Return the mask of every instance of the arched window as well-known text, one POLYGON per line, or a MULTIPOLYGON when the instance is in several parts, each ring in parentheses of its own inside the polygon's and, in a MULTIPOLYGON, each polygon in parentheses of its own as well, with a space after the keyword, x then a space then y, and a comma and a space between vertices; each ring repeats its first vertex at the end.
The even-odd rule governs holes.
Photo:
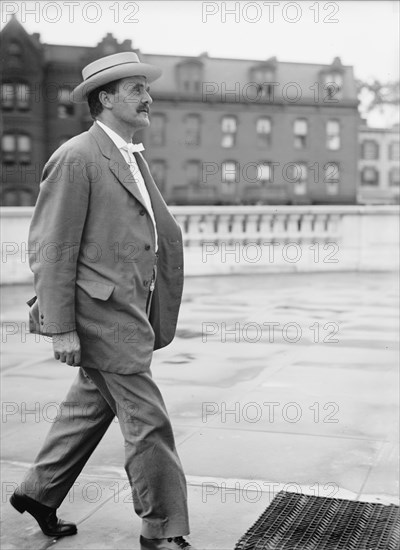
POLYGON ((200 115, 196 114, 188 114, 185 118, 185 141, 186 145, 200 145, 200 126, 201 122, 200 115))
POLYGON ((230 193, 235 191, 235 185, 238 179, 238 165, 236 161, 224 161, 222 164, 222 188, 223 192, 230 193))
POLYGON ((338 120, 332 119, 327 121, 326 126, 326 145, 327 149, 332 150, 340 150, 340 124, 338 120))
POLYGON ((221 124, 222 138, 221 142, 221 146, 225 148, 230 148, 234 146, 236 142, 237 124, 237 120, 235 116, 227 115, 222 118, 221 124))
POLYGON ((307 144, 308 123, 306 118, 299 118, 294 121, 293 131, 294 133, 294 147, 297 149, 302 149, 306 148, 307 144))
POLYGON ((361 172, 361 184, 364 185, 370 185, 377 186, 379 183, 379 175, 378 171, 375 167, 371 166, 364 166, 361 172))
POLYGON ((60 88, 58 95, 58 103, 57 110, 58 118, 63 118, 61 119, 69 118, 73 116, 75 111, 74 105, 71 100, 71 90, 68 88, 62 87, 64 88, 60 88))
POLYGON ((158 113, 154 113, 151 118, 150 135, 150 144, 154 146, 161 146, 165 145, 166 118, 164 114, 158 113))
POLYGON ((400 183, 400 170, 399 166, 396 166, 392 167, 389 173, 389 178, 390 186, 394 186, 399 187, 400 183))
POLYGON ((338 163, 334 162, 330 162, 325 164, 324 169, 324 181, 326 184, 326 189, 328 194, 332 195, 336 195, 339 190, 340 176, 340 168, 338 163))
POLYGON ((28 110, 30 107, 30 87, 27 83, 21 82, 6 82, 1 85, 1 104, 3 110, 28 110))
POLYGON ((361 149, 361 158, 367 160, 375 160, 379 158, 379 144, 375 140, 369 139, 367 139, 362 142, 361 149))
POLYGON ((328 100, 332 101, 341 99, 342 95, 343 81, 343 75, 339 72, 331 72, 329 73, 325 73, 323 77, 323 81, 325 92, 324 96, 328 100))
POLYGON ((259 117, 256 124, 257 138, 258 146, 265 148, 271 146, 271 133, 272 129, 271 120, 269 117, 259 117))
POLYGON ((188 60, 184 61, 177 66, 177 71, 178 87, 180 91, 188 93, 193 93, 197 94, 201 92, 202 88, 203 74, 203 66, 202 62, 194 59, 195 60, 188 60))
POLYGON ((201 181, 201 164, 199 160, 188 160, 185 165, 186 181, 187 185, 192 186, 198 186, 201 181))
POLYGON ((3 164, 31 164, 31 154, 32 144, 30 135, 19 133, 10 133, 12 132, 3 134, 1 142, 3 164))

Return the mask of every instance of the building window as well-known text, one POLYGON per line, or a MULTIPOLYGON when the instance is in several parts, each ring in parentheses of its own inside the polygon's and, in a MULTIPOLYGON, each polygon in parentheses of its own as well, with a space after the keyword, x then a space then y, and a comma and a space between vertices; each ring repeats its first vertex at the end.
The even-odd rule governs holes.
POLYGON ((1 102, 3 110, 11 110, 15 109, 22 110, 28 110, 30 106, 30 88, 28 84, 22 83, 3 83, 1 87, 1 102))
POLYGON ((306 164, 302 162, 295 163, 289 163, 286 169, 286 177, 289 182, 290 183, 294 184, 294 194, 299 195, 305 195, 307 192, 308 172, 308 168, 306 164))
POLYGON ((1 87, 1 100, 2 108, 10 110, 14 108, 15 98, 15 94, 14 85, 10 83, 3 83, 1 87))
POLYGON ((370 185, 377 186, 379 183, 379 175, 378 170, 374 167, 364 167, 361 172, 361 184, 364 185, 370 185))
POLYGON ((225 148, 230 148, 234 146, 236 142, 237 122, 236 117, 232 116, 223 116, 221 126, 222 133, 222 137, 221 146, 225 148))
POLYGON ((367 160, 375 160, 379 158, 379 144, 374 140, 365 140, 362 142, 361 151, 361 158, 367 160))
POLYGON ((397 186, 397 188, 400 184, 400 170, 399 166, 396 166, 392 167, 389 173, 389 178, 390 186, 397 186))
POLYGON ((389 144, 389 160, 398 161, 400 160, 400 142, 393 142, 389 144))
POLYGON ((275 77, 275 68, 271 66, 261 67, 253 68, 251 72, 251 77, 252 81, 256 83, 258 87, 258 98, 265 99, 272 102, 274 95, 274 83, 276 86, 275 77))
POLYGON ((332 150, 340 150, 340 125, 339 121, 335 120, 328 120, 326 126, 326 145, 327 149, 332 150))
POLYGON ((161 146, 165 145, 165 132, 166 120, 164 114, 156 114, 156 113, 151 116, 150 135, 150 144, 154 146, 161 146))
POLYGON ((271 183, 273 179, 272 176, 272 168, 271 163, 267 162, 263 162, 257 166, 257 180, 260 184, 265 185, 271 183))
POLYGON ((185 121, 185 141, 186 145, 192 145, 196 146, 200 145, 200 116, 195 114, 191 114, 186 116, 185 121))
POLYGON ((187 161, 185 166, 186 180, 187 185, 192 186, 198 186, 201 181, 201 166, 200 161, 196 160, 187 161))
POLYGON ((166 183, 166 162, 163 160, 152 160, 150 163, 150 167, 151 173, 156 184, 158 188, 162 191, 165 189, 166 183))
POLYGON ((270 147, 271 143, 271 119, 268 117, 262 117, 257 120, 256 131, 257 129, 257 141, 259 147, 266 148, 270 147))
POLYGON ((30 136, 23 134, 13 134, 9 133, 3 135, 1 144, 3 163, 8 164, 31 164, 31 140, 30 136))
POLYGON ((294 126, 294 147, 297 149, 302 149, 306 148, 307 143, 307 139, 308 125, 307 120, 303 118, 295 119, 294 126))
POLYGON ((68 88, 60 88, 58 96, 58 104, 57 111, 58 117, 63 119, 68 118, 74 116, 74 106, 70 98, 71 92, 68 88))
POLYGON ((325 99, 328 100, 337 100, 341 99, 342 93, 343 82, 343 78, 341 74, 337 72, 330 73, 326 73, 323 80, 324 82, 324 89, 326 90, 326 94, 325 99))
POLYGON ((7 51, 8 55, 13 56, 18 56, 16 57, 22 56, 22 48, 20 43, 14 40, 8 44, 7 51))
POLYGON ((222 163, 222 187, 223 191, 228 192, 232 192, 235 188, 235 184, 237 180, 238 171, 237 167, 237 163, 234 161, 226 161, 222 163))
POLYGON ((181 64, 177 66, 178 81, 178 85, 180 90, 186 93, 190 93, 199 94, 202 89, 203 71, 203 67, 201 62, 195 61, 189 61, 181 64))
POLYGON ((18 190, 19 189, 7 189, 3 191, 1 198, 1 206, 31 206, 33 203, 33 198, 31 190, 22 189, 18 190))
POLYGON ((326 186, 327 193, 330 195, 334 195, 338 194, 339 189, 340 177, 339 164, 332 162, 325 164, 324 169, 325 178, 324 179, 326 186))

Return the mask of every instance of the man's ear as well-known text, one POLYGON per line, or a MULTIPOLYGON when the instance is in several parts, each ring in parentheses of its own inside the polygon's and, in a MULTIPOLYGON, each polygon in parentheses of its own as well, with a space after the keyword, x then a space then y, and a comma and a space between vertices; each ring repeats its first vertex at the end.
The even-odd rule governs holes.
POLYGON ((113 105, 113 102, 110 97, 110 93, 109 95, 105 90, 101 90, 103 91, 100 91, 98 96, 99 100, 103 106, 103 108, 110 109, 112 109, 113 105))

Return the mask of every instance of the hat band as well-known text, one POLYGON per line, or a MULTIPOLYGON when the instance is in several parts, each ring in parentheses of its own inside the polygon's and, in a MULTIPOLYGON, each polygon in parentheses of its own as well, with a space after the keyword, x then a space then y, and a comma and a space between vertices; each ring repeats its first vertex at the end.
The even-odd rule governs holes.
POLYGON ((117 67, 122 65, 138 63, 139 62, 128 61, 130 62, 125 62, 113 65, 110 67, 106 67, 95 72, 89 75, 84 81, 85 82, 90 78, 96 75, 109 69, 117 67))

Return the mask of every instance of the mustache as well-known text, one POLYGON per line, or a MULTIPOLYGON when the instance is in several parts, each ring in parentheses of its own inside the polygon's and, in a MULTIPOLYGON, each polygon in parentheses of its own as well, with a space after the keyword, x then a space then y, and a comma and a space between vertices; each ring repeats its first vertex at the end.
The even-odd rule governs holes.
POLYGON ((149 107, 145 106, 141 106, 141 107, 137 109, 137 112, 145 112, 149 114, 150 110, 149 107))

